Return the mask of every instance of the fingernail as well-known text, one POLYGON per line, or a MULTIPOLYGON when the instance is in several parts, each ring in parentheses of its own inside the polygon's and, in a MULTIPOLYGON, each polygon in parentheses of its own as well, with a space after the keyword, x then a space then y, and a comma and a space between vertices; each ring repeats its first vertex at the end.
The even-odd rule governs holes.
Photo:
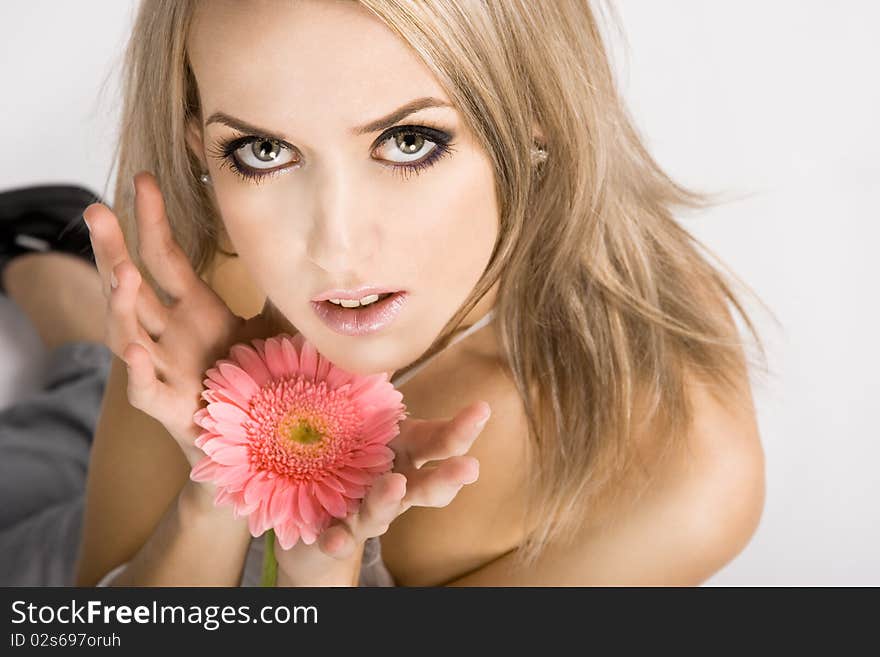
POLYGON ((118 281, 113 270, 111 270, 110 279, 111 288, 116 289, 118 286, 118 281))
POLYGON ((478 430, 483 428, 486 424, 491 416, 491 412, 489 412, 486 416, 475 424, 475 426, 478 430))

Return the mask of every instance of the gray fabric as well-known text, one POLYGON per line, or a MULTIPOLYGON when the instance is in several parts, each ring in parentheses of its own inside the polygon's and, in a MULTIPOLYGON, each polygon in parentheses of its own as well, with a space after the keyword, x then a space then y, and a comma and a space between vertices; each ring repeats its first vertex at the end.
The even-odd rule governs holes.
POLYGON ((0 586, 69 586, 73 584, 74 568, 81 530, 85 485, 93 432, 96 425, 113 354, 104 344, 95 342, 70 342, 53 349, 46 361, 41 390, 0 411, 0 564, 0 586))
POLYGON ((390 587, 397 586, 393 576, 387 568, 382 557, 380 537, 370 537, 365 543, 360 572, 359 573, 359 586, 364 587, 390 587))

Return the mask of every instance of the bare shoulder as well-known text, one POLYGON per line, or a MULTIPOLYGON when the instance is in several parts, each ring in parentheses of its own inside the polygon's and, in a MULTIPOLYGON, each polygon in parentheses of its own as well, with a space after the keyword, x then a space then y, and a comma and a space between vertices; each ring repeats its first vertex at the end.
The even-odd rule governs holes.
MULTIPOLYGON (((753 414, 739 407, 734 411, 694 375, 688 384, 695 417, 686 436, 686 450, 665 453, 663 459, 652 463, 648 487, 634 486, 639 495, 620 495, 598 515, 591 510, 571 542, 549 542, 536 562, 527 569, 516 568, 511 551, 445 584, 453 586, 697 586, 721 569, 743 550, 758 527, 764 504, 764 458, 753 414)), ((650 423, 645 423, 638 439, 647 444, 659 437, 651 435, 650 423)))
POLYGON ((707 579, 743 551, 759 527, 765 503, 765 460, 746 364, 741 356, 733 388, 723 389, 693 368, 685 366, 684 377, 687 400, 692 412, 691 422, 681 440, 671 440, 649 422, 639 425, 634 437, 638 449, 649 455, 646 460, 650 467, 648 484, 620 508, 613 509, 615 519, 606 526, 594 526, 586 535, 586 545, 594 548, 604 541, 648 540, 664 558, 658 562, 654 556, 644 561, 643 583, 676 584, 697 584, 707 579))
POLYGON ((706 565, 706 578, 741 552, 757 530, 765 503, 765 458, 747 381, 741 381, 739 390, 726 398, 718 395, 713 386, 689 372, 687 382, 688 393, 693 412, 693 420, 688 432, 684 450, 674 454, 658 467, 658 483, 652 494, 659 504, 665 504, 696 547, 701 549, 706 565))
MULTIPOLYGON (((688 456, 682 463, 683 472, 689 475, 686 480, 705 494, 705 502, 693 502, 694 530, 718 550, 719 559, 731 559, 745 547, 758 527, 765 503, 766 487, 765 459, 749 377, 749 370, 743 351, 739 348, 735 372, 731 376, 734 385, 729 389, 722 389, 691 368, 685 368, 686 389, 693 413, 693 420, 687 436, 688 456)), ((734 321, 727 305, 716 302, 710 306, 730 329, 736 331, 734 321)))
MULTIPOLYGON (((615 483, 613 493, 587 509, 572 541, 550 541, 537 561, 527 570, 516 568, 510 552, 446 584, 457 586, 485 586, 698 585, 713 575, 743 550, 759 526, 765 502, 765 463, 745 360, 741 355, 732 386, 723 390, 691 366, 684 369, 685 393, 692 417, 683 435, 669 436, 664 427, 646 412, 641 400, 632 411, 636 422, 631 444, 642 466, 625 474, 615 483)), ((497 424, 499 439, 511 429, 502 427, 504 420, 497 424)), ((727 315, 724 321, 732 321, 725 308, 714 307, 727 315)))
MULTIPOLYGON (((682 440, 672 440, 681 448, 665 451, 651 446, 671 439, 654 430, 650 423, 641 426, 635 438, 638 447, 648 446, 649 454, 663 454, 653 464, 652 480, 645 499, 639 501, 634 517, 641 518, 647 532, 652 525, 649 513, 662 520, 672 529, 656 527, 670 544, 689 549, 691 561, 671 558, 667 575, 672 582, 697 583, 706 579, 730 561, 744 549, 758 528, 765 504, 765 460, 750 383, 748 366, 743 349, 737 348, 735 363, 730 374, 731 386, 722 387, 691 365, 684 364, 684 387, 692 415, 691 422, 682 440)), ((706 309, 734 334, 736 327, 729 306, 706 292, 706 309)))

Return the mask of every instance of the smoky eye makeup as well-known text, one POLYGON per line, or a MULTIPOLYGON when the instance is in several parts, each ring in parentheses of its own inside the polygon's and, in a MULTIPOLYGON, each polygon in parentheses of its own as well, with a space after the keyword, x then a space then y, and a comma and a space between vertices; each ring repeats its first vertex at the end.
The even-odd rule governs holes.
MULTIPOLYGON (((271 177, 281 175, 301 166, 296 148, 286 142, 257 135, 240 134, 239 135, 217 140, 206 149, 210 156, 219 161, 219 168, 226 168, 243 180, 259 184, 271 177), (267 168, 251 166, 245 162, 248 157, 258 162, 269 164, 280 160, 283 165, 267 168)), ((376 139, 370 150, 371 154, 381 148, 393 155, 417 155, 427 148, 423 156, 412 160, 392 161, 375 158, 378 163, 403 179, 418 174, 455 150, 453 146, 454 134, 437 126, 422 124, 392 126, 376 139)))

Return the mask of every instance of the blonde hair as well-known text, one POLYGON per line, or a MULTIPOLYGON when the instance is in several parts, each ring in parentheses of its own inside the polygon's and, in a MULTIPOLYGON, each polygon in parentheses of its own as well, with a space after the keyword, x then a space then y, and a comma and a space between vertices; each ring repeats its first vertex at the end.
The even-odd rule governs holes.
MULTIPOLYGON (((516 554, 520 566, 530 565, 549 541, 571 539, 590 507, 609 494, 636 462, 633 432, 641 408, 669 446, 683 442, 692 419, 685 375, 695 373, 730 404, 746 373, 742 340, 727 306, 732 303, 764 356, 759 336, 733 289, 733 278, 708 261, 713 255, 674 219, 674 209, 710 207, 709 195, 689 190, 674 182, 649 155, 617 91, 596 16, 586 0, 475 2, 452 0, 413 3, 402 0, 358 0, 409 45, 439 81, 493 163, 501 227, 490 263, 472 292, 415 366, 443 348, 486 291, 499 281, 496 315, 502 350, 527 415, 530 450, 523 521, 529 532, 516 554), (549 157, 536 167, 531 160, 535 125, 549 157)), ((222 221, 199 179, 200 163, 184 142, 187 122, 200 119, 199 95, 185 46, 196 0, 143 0, 124 59, 124 99, 114 206, 130 245, 136 245, 131 178, 138 170, 150 170, 159 182, 175 236, 200 274, 216 257, 222 221)), ((145 280, 155 282, 133 253, 145 280)))

